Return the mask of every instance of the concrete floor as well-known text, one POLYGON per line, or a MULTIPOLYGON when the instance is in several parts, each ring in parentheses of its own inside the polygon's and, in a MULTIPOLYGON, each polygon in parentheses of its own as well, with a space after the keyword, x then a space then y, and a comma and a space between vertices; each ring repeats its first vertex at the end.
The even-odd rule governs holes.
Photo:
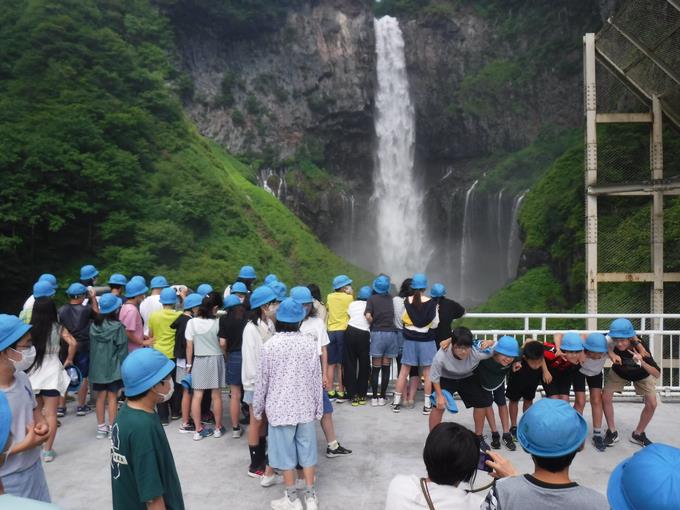
MULTIPOLYGON (((383 508, 387 489, 391 478, 397 474, 425 474, 422 459, 422 449, 427 433, 427 418, 418 410, 404 410, 398 415, 392 414, 390 406, 375 408, 369 406, 353 408, 347 403, 335 405, 335 424, 340 442, 355 452, 347 457, 330 459, 323 455, 325 443, 319 427, 318 494, 321 508, 326 510, 351 508, 355 510, 383 508)), ((270 500, 282 496, 282 486, 261 489, 258 481, 245 475, 249 459, 246 438, 233 439, 229 436, 218 439, 210 438, 197 442, 177 431, 179 422, 173 422, 166 430, 181 480, 186 508, 191 510, 220 508, 249 509, 268 509, 270 500)), ((94 414, 76 418, 72 402, 68 414, 62 421, 55 444, 58 456, 54 462, 45 465, 49 487, 54 502, 66 510, 86 510, 111 508, 108 440, 95 440, 96 422, 94 414)), ((605 493, 608 476, 616 464, 640 448, 627 440, 638 419, 642 404, 622 402, 616 404, 617 421, 622 440, 604 453, 597 452, 590 444, 576 458, 572 471, 574 480, 605 493)), ((680 446, 680 408, 678 404, 661 403, 647 432, 651 440, 680 446)), ((500 450, 521 470, 528 471, 531 467, 530 457, 520 449, 515 452, 500 450)), ((445 418, 472 427, 472 413, 459 404, 461 411, 458 415, 447 414, 445 418)), ((491 481, 485 473, 478 472, 476 487, 491 481)))

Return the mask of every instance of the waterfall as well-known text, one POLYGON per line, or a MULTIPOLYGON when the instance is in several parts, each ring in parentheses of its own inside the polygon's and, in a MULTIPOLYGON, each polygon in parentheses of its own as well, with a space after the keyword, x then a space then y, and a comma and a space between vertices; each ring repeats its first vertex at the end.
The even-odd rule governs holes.
POLYGON ((465 299, 465 282, 470 276, 466 274, 469 270, 470 262, 469 258, 471 254, 470 249, 473 233, 471 213, 470 209, 472 205, 471 198, 473 192, 479 181, 477 179, 467 191, 465 196, 463 218, 463 223, 460 256, 460 296, 465 299))
POLYGON ((287 195, 287 185, 284 171, 275 171, 270 168, 263 168, 258 172, 257 179, 258 183, 261 187, 281 201, 284 201, 287 195))
POLYGON ((522 247, 521 241, 519 237, 519 230, 518 215, 521 204, 527 192, 523 192, 514 199, 511 215, 511 227, 508 240, 507 259, 507 274, 508 278, 513 278, 516 276, 522 247))
POLYGON ((398 22, 394 17, 386 16, 374 21, 377 59, 377 87, 375 103, 375 129, 377 137, 377 164, 374 173, 374 192, 371 200, 375 205, 375 212, 377 240, 377 270, 390 272, 395 280, 425 269, 427 264, 426 255, 431 249, 422 214, 424 193, 416 177, 414 169, 415 119, 414 109, 409 93, 409 86, 405 63, 404 42, 398 22))

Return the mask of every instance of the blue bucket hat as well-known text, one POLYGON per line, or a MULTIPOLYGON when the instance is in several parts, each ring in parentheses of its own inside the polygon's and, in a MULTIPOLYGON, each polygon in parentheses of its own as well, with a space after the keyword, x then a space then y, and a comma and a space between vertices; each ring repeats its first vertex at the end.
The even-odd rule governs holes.
POLYGON ((286 298, 281 303, 276 313, 276 320, 280 322, 294 324, 302 321, 306 316, 306 312, 303 306, 292 298, 286 298))
POLYGON ((144 294, 149 290, 145 283, 142 280, 133 278, 126 284, 125 291, 125 296, 128 298, 133 298, 142 294, 144 294))
POLYGON ((307 287, 301 286, 295 286, 290 291, 290 297, 300 304, 306 304, 313 303, 314 300, 312 296, 311 292, 307 287))
POLYGON ((373 281, 372 286, 373 291, 377 294, 383 295, 388 294, 390 287, 390 279, 385 275, 380 275, 373 281))
POLYGON ((99 275, 99 271, 95 267, 94 265, 86 265, 81 267, 80 272, 80 280, 89 280, 94 278, 99 275))
POLYGON ((276 300, 276 295, 274 291, 270 286, 266 285, 262 285, 262 286, 255 288, 250 297, 250 305, 251 309, 255 309, 260 307, 266 304, 276 300))
POLYGON ((203 283, 198 286, 196 293, 200 294, 200 295, 204 296, 211 292, 213 292, 213 288, 210 284, 206 283, 203 283))
POLYGON ((234 307, 242 304, 239 298, 233 294, 231 294, 224 299, 224 308, 227 309, 234 307))
POLYGON ((173 305, 177 303, 177 295, 175 290, 171 287, 167 287, 162 290, 160 294, 160 303, 163 305, 173 305))
POLYGON ((515 358, 520 356, 520 350, 519 345, 515 337, 505 335, 500 338, 499 339, 493 351, 506 356, 515 358))
POLYGON ((560 349, 563 351, 568 351, 575 352, 582 351, 584 347, 582 340, 578 332, 570 331, 564 334, 562 340, 560 349))
POLYGON ((338 290, 341 288, 351 284, 352 283, 352 279, 351 279, 346 275, 338 275, 333 279, 332 284, 334 290, 338 290))
POLYGON ((118 273, 114 273, 114 275, 113 273, 109 279, 108 284, 109 285, 114 285, 125 286, 128 282, 127 278, 122 274, 118 273))
POLYGON ((105 293, 100 297, 99 302, 99 309, 101 314, 108 314, 113 312, 119 308, 122 304, 122 299, 110 293, 105 293))
POLYGON ((594 332, 589 334, 586 340, 584 345, 585 349, 591 352, 602 353, 608 353, 608 346, 607 341, 605 336, 601 333, 594 332))
POLYGON ((38 281, 45 281, 50 283, 55 290, 58 286, 57 280, 55 276, 52 274, 46 273, 39 276, 38 281))
POLYGON ((192 388, 192 375, 189 373, 182 379, 180 383, 184 388, 185 390, 189 390, 189 392, 192 388))
POLYGON ((371 287, 367 286, 362 286, 358 292, 357 297, 358 300, 366 300, 372 295, 372 291, 371 287))
POLYGON ((235 282, 231 287, 230 291, 233 293, 247 294, 248 292, 247 285, 246 287, 245 283, 238 281, 240 282, 235 282))
POLYGON ((246 266, 242 266, 239 272, 238 276, 239 278, 248 279, 256 279, 256 274, 255 270, 252 266, 248 265, 244 265, 246 266))
POLYGON ((282 302, 286 298, 287 290, 287 286, 283 283, 277 280, 268 286, 273 290, 276 295, 276 301, 282 302))
POLYGON ((203 296, 197 293, 192 293, 186 297, 184 301, 183 308, 185 311, 200 306, 203 300, 203 296))
POLYGON ((529 453, 536 456, 549 458, 560 457, 574 452, 583 444, 588 432, 588 426, 584 418, 566 402, 562 400, 543 398, 534 403, 522 416, 518 424, 517 435, 519 441, 523 448, 529 453))
POLYGON ((144 348, 131 352, 122 363, 121 372, 126 396, 133 396, 139 395, 161 381, 171 373, 175 367, 175 363, 170 360, 162 353, 156 349, 144 348))
POLYGON ((0 390, 0 451, 4 450, 10 433, 12 420, 12 412, 4 392, 0 390))
POLYGON ((447 291, 446 287, 442 284, 440 283, 436 283, 434 284, 433 284, 430 292, 430 296, 433 298, 437 298, 445 296, 447 291))
POLYGON ((422 273, 418 273, 413 276, 411 286, 412 290, 422 290, 426 289, 428 285, 428 281, 426 275, 422 273))
POLYGON ((277 275, 273 274, 268 274, 265 278, 264 280, 264 284, 267 285, 274 282, 274 281, 278 281, 278 279, 277 275))
POLYGON ((151 279, 150 286, 151 289, 160 288, 165 288, 169 287, 169 285, 167 279, 163 276, 158 275, 160 276, 155 276, 151 279))
POLYGON ((77 392, 80 388, 83 381, 83 377, 82 373, 78 367, 74 365, 72 365, 65 369, 70 380, 69 385, 66 391, 73 392, 77 392))
POLYGON ((132 281, 139 281, 143 282, 146 287, 146 279, 141 275, 135 275, 129 280, 132 281))
POLYGON ((609 479, 607 490, 607 497, 612 510, 676 510, 680 505, 680 472, 678 468, 680 464, 680 449, 664 444, 657 443, 646 447, 620 463, 614 470, 609 479))
POLYGON ((33 294, 34 298, 51 297, 55 295, 55 289, 50 282, 44 280, 36 282, 33 286, 33 294))
POLYGON ((610 326, 609 333, 610 338, 622 338, 624 339, 636 337, 636 333, 631 321, 625 318, 618 318, 613 321, 610 326))
MULTIPOLYGON (((446 401, 446 409, 453 414, 458 413, 458 408, 455 399, 451 393, 447 389, 442 389, 442 393, 446 401)), ((437 404, 437 398, 436 393, 433 392, 430 396, 430 400, 434 408, 437 404)))
POLYGON ((30 330, 32 326, 23 322, 21 319, 14 315, 0 314, 0 351, 3 351, 19 340, 30 330))
POLYGON ((79 296, 87 294, 87 289, 82 283, 76 282, 78 283, 72 283, 67 289, 66 294, 72 297, 79 296))

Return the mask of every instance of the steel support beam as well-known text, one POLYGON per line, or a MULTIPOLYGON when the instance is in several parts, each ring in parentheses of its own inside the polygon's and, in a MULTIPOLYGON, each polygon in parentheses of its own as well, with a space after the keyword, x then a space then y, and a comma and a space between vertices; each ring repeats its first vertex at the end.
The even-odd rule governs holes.
MULTIPOLYGON (((585 189, 597 185, 597 115, 595 34, 589 33, 584 36, 584 81, 585 95, 584 100, 586 125, 585 140, 585 189)), ((585 227, 586 257, 586 313, 598 313, 598 283, 597 279, 598 267, 597 238, 598 234, 597 217, 597 196, 586 193, 585 199, 586 221, 585 227)), ((586 327, 591 330, 597 330, 597 319, 587 319, 586 327)))
MULTIPOLYGON (((652 245, 652 268, 654 277, 651 300, 651 313, 663 313, 664 309, 664 196, 662 191, 656 191, 653 195, 651 223, 652 233, 651 239, 652 245)), ((663 179, 663 130, 662 119, 663 113, 658 96, 652 96, 652 105, 653 122, 651 131, 650 154, 651 178, 656 181, 663 179)), ((661 360, 662 353, 661 336, 655 339, 654 345, 658 351, 652 354, 661 360)), ((653 329, 660 329, 661 325, 659 319, 654 319, 653 324, 653 329)))
POLYGON ((652 117, 651 113, 598 113, 596 116, 596 120, 598 124, 611 123, 645 123, 652 124, 652 117))
MULTIPOLYGON (((604 283, 638 282, 642 282, 653 283, 655 280, 655 274, 650 272, 644 273, 609 272, 607 273, 598 273, 597 277, 599 282, 604 283)), ((680 282, 680 273, 664 273, 663 280, 665 282, 671 282, 676 283, 680 282)))
POLYGON ((665 181, 662 179, 658 181, 634 183, 610 184, 591 186, 587 189, 587 194, 598 195, 634 195, 639 196, 652 195, 656 193, 661 193, 665 195, 676 195, 680 194, 680 181, 665 181))

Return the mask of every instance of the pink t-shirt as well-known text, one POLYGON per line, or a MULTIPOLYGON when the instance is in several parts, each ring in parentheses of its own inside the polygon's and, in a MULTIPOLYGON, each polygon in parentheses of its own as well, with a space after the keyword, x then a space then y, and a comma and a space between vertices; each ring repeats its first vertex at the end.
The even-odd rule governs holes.
MULTIPOLYGON (((144 337, 143 323, 141 315, 137 307, 134 304, 126 303, 122 305, 119 315, 119 320, 125 327, 127 331, 132 333, 134 337, 142 341, 144 337)), ((131 352, 141 347, 141 346, 128 340, 128 352, 131 352)))

